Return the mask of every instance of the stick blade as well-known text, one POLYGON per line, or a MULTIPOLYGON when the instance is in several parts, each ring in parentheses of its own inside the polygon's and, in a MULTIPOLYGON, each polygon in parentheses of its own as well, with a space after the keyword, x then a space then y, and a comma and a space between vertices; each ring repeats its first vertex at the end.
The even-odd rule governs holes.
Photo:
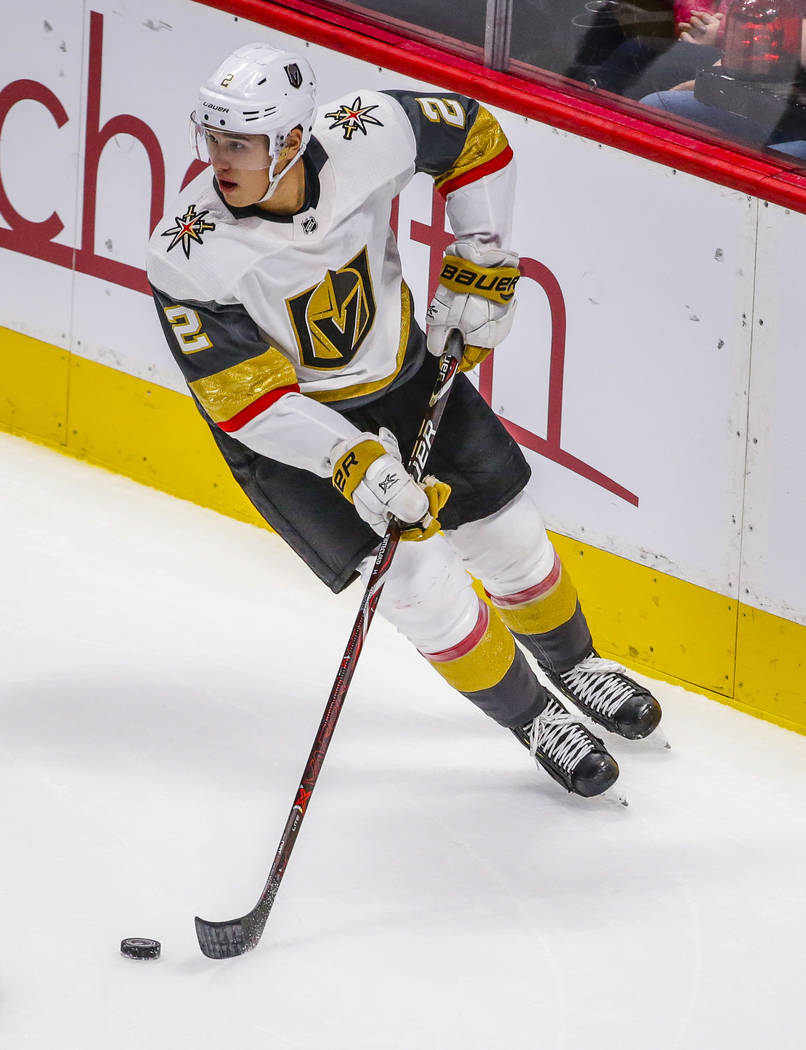
POLYGON ((260 939, 262 928, 256 929, 250 914, 239 919, 220 922, 211 922, 195 916, 195 924, 198 941, 202 952, 206 957, 213 959, 223 959, 237 957, 253 949, 260 939))

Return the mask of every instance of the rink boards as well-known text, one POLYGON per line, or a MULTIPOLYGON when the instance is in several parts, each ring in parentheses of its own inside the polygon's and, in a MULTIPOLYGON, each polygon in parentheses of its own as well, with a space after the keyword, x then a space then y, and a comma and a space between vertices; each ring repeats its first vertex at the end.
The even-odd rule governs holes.
MULTIPOLYGON (((803 680, 806 646, 806 496, 802 479, 806 442, 798 411, 806 379, 797 266, 806 229, 805 215, 491 105, 511 140, 519 167, 514 244, 523 261, 514 333, 478 377, 483 391, 527 452, 534 471, 533 485, 558 546, 582 593, 600 648, 654 674, 685 682, 755 714, 806 732, 803 680)), ((223 467, 164 343, 142 270, 146 237, 190 172, 186 126, 198 81, 229 49, 258 38, 305 51, 317 70, 323 101, 349 90, 412 86, 437 99, 441 88, 186 0, 87 2, 67 11, 47 0, 30 0, 1 44, 0 285, 1 425, 218 510, 254 521, 256 516, 223 467)), ((395 221, 405 267, 421 322, 446 238, 443 205, 424 175, 402 193, 395 221)), ((466 91, 484 96, 483 86, 468 79, 466 91)))

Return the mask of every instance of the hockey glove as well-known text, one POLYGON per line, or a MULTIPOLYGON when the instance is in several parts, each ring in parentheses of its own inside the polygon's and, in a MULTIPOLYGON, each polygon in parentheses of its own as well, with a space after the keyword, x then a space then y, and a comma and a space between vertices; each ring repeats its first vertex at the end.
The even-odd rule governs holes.
POLYGON ((514 253, 500 249, 483 249, 471 240, 460 240, 449 246, 444 257, 439 287, 426 313, 428 324, 427 346, 432 355, 442 355, 449 330, 457 327, 464 336, 466 345, 459 371, 467 371, 483 361, 492 349, 509 334, 514 318, 515 308, 514 291, 519 277, 518 258, 514 253))
POLYGON ((407 472, 401 460, 396 438, 388 429, 381 428, 378 435, 364 434, 355 443, 340 442, 333 451, 333 484, 354 506, 358 514, 378 535, 383 535, 392 517, 402 524, 401 540, 426 540, 441 528, 436 516, 449 498, 450 486, 427 475, 420 484, 407 472))

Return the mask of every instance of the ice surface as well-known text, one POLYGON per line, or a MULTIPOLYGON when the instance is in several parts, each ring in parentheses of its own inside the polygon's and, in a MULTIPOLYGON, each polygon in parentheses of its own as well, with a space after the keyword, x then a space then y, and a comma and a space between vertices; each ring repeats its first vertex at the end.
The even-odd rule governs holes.
POLYGON ((0 569, 4 626, 0 638, 0 1046, 7 1050, 161 1050, 258 1046, 279 1050, 753 1050, 803 1047, 806 892, 806 739, 682 690, 658 683, 672 752, 608 738, 621 766, 630 809, 567 797, 513 740, 449 690, 383 620, 374 624, 283 885, 259 949, 240 959, 212 963, 198 952, 192 915, 229 920, 252 907, 262 888, 360 599, 355 587, 335 599, 270 535, 12 437, 0 434, 0 569), (117 951, 123 936, 151 936, 163 942, 159 962, 130 962, 117 951))

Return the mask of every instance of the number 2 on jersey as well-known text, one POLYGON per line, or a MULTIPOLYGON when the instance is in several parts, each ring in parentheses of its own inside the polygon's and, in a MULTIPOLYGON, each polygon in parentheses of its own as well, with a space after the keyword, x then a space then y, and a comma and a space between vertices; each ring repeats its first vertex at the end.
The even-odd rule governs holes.
POLYGON ((164 307, 164 312, 170 324, 182 352, 187 354, 210 348, 213 344, 202 330, 202 323, 197 312, 189 308, 177 305, 177 306, 164 307))
POLYGON ((425 97, 417 97, 416 100, 428 120, 435 123, 443 122, 462 129, 465 125, 466 114, 460 104, 453 99, 427 96, 425 97))

